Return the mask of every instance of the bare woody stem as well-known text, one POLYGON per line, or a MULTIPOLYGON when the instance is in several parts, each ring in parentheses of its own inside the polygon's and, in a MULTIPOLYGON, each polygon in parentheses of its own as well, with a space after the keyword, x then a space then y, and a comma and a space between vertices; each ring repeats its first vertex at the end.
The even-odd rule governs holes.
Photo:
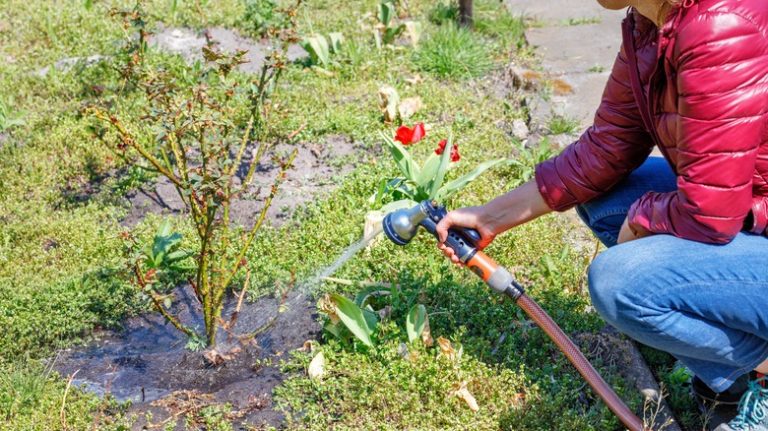
POLYGON ((178 330, 193 338, 198 336, 198 334, 184 325, 163 306, 162 302, 156 293, 149 288, 138 266, 134 266, 134 273, 140 286, 143 291, 147 292, 155 307, 164 317, 167 320, 178 330))
POLYGON ((137 151, 143 157, 153 165, 157 170, 171 181, 178 187, 183 187, 183 183, 173 172, 166 169, 158 159, 153 156, 137 143, 131 134, 126 130, 117 117, 108 115, 97 108, 91 108, 95 116, 101 120, 110 123, 118 132, 123 143, 129 145, 137 151))
POLYGON ((285 178, 287 170, 291 167, 298 152, 295 148, 288 159, 283 165, 272 186, 269 195, 266 199, 256 223, 248 234, 247 238, 238 255, 231 270, 224 280, 223 286, 228 286, 240 267, 246 253, 250 248, 251 244, 266 218, 267 212, 271 205, 273 200, 277 193, 281 184, 285 178))

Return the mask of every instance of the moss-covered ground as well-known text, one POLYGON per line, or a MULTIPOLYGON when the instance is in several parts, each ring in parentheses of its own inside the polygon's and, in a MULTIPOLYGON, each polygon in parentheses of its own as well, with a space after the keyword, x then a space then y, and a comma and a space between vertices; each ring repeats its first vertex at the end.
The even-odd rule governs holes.
MULTIPOLYGON (((124 194, 152 179, 124 165, 90 132, 94 121, 83 113, 84 106, 109 101, 129 119, 147 102, 130 92, 105 101, 121 81, 109 62, 39 75, 36 71, 66 57, 115 56, 126 33, 108 10, 133 6, 132 1, 35 0, 0 0, 0 163, 0 430, 129 429, 132 419, 121 405, 67 387, 66 376, 58 376, 47 366, 58 348, 87 341, 94 328, 118 327, 123 317, 148 310, 128 282, 122 248, 120 219, 126 212, 124 194), (81 199, 77 192, 84 189, 93 191, 81 199)), ((348 262, 335 276, 354 282, 350 285, 322 284, 319 291, 336 291, 353 298, 363 282, 386 282, 398 287, 377 305, 391 307, 391 317, 378 328, 376 349, 324 338, 318 343, 326 358, 326 375, 320 382, 305 377, 310 355, 294 351, 282 365, 288 379, 274 394, 290 429, 402 429, 615 430, 621 426, 540 331, 531 327, 516 306, 489 292, 473 275, 448 264, 425 236, 404 249, 381 240, 348 262), (409 359, 401 357, 405 315, 415 302, 427 306, 433 336, 446 338, 463 351, 459 360, 448 360, 436 347, 410 346, 409 359), (479 402, 477 413, 450 392, 463 382, 479 402)), ((509 60, 531 57, 522 37, 524 23, 495 0, 476 0, 476 27, 473 33, 451 27, 454 8, 436 0, 411 0, 405 13, 424 27, 420 49, 408 45, 377 49, 370 31, 361 25, 365 15, 377 13, 377 0, 307 0, 298 12, 299 34, 343 32, 345 40, 331 65, 319 71, 300 63, 290 64, 273 99, 278 109, 271 119, 270 137, 283 136, 305 124, 297 139, 302 142, 320 141, 324 136, 343 134, 362 144, 365 160, 338 181, 339 187, 303 208, 281 227, 264 229, 249 252, 254 298, 308 277, 361 237, 370 197, 382 178, 395 174, 395 166, 380 146, 379 132, 393 133, 393 126, 383 124, 376 94, 381 85, 393 85, 403 97, 420 96, 426 105, 412 120, 432 124, 431 137, 452 134, 461 145, 462 161, 449 175, 456 175, 487 159, 506 156, 522 162, 487 173, 448 204, 454 207, 481 203, 530 178, 534 163, 550 153, 524 147, 504 126, 527 114, 517 99, 494 94, 494 83, 509 60)), ((488 252, 516 272, 532 294, 569 333, 599 330, 603 323, 591 309, 585 289, 585 269, 594 250, 573 246, 571 222, 553 215, 500 236, 488 252)), ((254 28, 246 13, 249 0, 145 1, 150 29, 162 24, 197 29, 222 25, 248 34, 254 28)), ((180 58, 150 49, 148 62, 182 76, 186 67, 180 58)), ((596 365, 635 408, 641 401, 609 366, 596 365)), ((150 233, 161 219, 150 215, 135 229, 150 233)), ((228 424, 211 413, 208 429, 228 429, 228 424)), ((417 158, 428 155, 434 143, 413 146, 417 158)), ((176 220, 179 230, 190 232, 183 219, 176 220)), ((253 78, 235 73, 244 84, 253 78)))

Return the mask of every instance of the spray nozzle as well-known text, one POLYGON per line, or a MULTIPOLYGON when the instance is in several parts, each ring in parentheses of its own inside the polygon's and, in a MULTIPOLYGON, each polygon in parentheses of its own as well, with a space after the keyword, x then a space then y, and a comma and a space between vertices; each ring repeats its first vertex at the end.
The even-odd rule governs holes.
MULTIPOLYGON (((386 215, 382 223, 384 232, 390 240, 399 245, 406 245, 415 237, 420 226, 437 238, 436 226, 447 213, 446 208, 433 201, 425 200, 413 208, 397 210, 386 215)), ((446 244, 452 248, 463 261, 469 258, 474 253, 476 245, 480 238, 479 233, 473 229, 458 228, 449 230, 449 236, 446 244)))

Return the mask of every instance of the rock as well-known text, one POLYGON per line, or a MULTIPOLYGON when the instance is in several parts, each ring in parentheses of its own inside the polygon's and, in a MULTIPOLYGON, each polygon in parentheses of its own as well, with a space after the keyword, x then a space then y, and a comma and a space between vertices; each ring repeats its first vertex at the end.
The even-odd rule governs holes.
POLYGON ((512 133, 514 137, 521 141, 527 139, 530 133, 529 129, 525 121, 521 119, 517 119, 513 121, 512 128, 512 133))

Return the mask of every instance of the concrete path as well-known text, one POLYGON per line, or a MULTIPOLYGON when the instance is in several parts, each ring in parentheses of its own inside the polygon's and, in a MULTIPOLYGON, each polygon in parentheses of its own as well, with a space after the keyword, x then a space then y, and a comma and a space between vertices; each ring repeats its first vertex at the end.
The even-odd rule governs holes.
POLYGON ((603 90, 621 43, 621 22, 627 11, 612 11, 604 9, 594 0, 574 2, 573 0, 506 0, 507 7, 514 14, 522 14, 535 20, 535 24, 526 34, 528 40, 536 49, 544 69, 571 85, 574 89, 573 94, 562 96, 552 96, 551 109, 554 113, 578 120, 584 128, 590 126, 599 103, 603 90))

